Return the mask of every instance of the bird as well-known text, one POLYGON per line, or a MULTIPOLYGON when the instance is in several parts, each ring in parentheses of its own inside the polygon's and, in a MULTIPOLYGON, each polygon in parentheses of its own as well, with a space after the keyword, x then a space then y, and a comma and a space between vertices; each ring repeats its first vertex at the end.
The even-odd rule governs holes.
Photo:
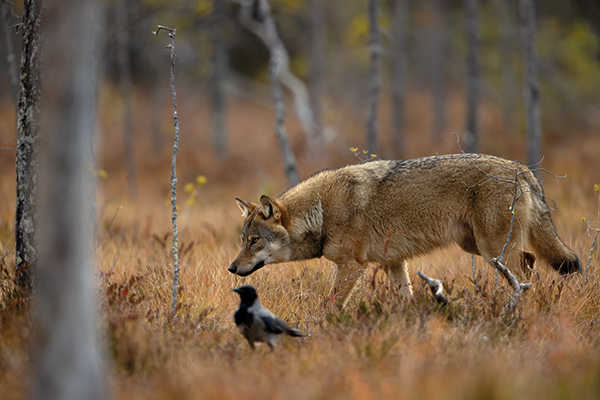
POLYGON ((285 334, 296 337, 302 337, 306 335, 291 327, 285 322, 278 318, 270 311, 259 303, 257 292, 255 288, 249 285, 244 285, 232 290, 239 294, 241 302, 234 316, 235 323, 243 335, 248 341, 253 351, 255 347, 254 342, 265 342, 273 352, 278 335, 285 334))

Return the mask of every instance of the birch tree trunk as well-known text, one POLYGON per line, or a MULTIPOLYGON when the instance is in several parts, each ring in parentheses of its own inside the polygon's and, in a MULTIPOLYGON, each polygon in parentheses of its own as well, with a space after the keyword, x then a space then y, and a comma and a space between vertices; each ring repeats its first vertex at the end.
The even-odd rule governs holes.
MULTIPOLYGON (((523 55, 525 70, 525 79, 524 96, 526 109, 527 133, 527 163, 531 166, 539 164, 541 160, 541 119, 540 96, 537 73, 537 62, 535 52, 535 43, 536 21, 535 8, 533 0, 519 0, 519 11, 521 20, 523 49, 523 55)), ((539 171, 535 168, 533 168, 534 175, 539 178, 539 171)))
POLYGON ((393 0, 393 7, 392 48, 392 99, 393 106, 392 131, 392 142, 394 158, 400 158, 404 157, 406 152, 405 135, 405 101, 407 89, 407 63, 406 59, 407 55, 406 47, 407 25, 409 10, 409 0, 393 0))
POLYGON ((467 30, 468 49, 467 52, 467 82, 466 111, 466 118, 465 135, 464 139, 466 152, 474 153, 479 151, 478 138, 478 114, 479 88, 479 23, 478 19, 479 7, 479 0, 465 0, 465 10, 467 30))
POLYGON ((368 104, 369 109, 367 120, 367 150, 372 153, 378 154, 378 108, 379 94, 381 86, 381 44, 378 19, 379 15, 379 0, 368 0, 368 11, 370 28, 369 39, 369 47, 371 59, 369 83, 368 104))
POLYGON ((310 97, 306 85, 290 69, 288 52, 280 38, 273 18, 270 12, 270 8, 268 0, 258 0, 258 9, 259 13, 262 17, 262 21, 253 18, 255 0, 239 0, 240 5, 239 14, 240 23, 247 29, 257 35, 265 44, 269 50, 271 59, 277 59, 276 80, 289 89, 293 96, 296 113, 308 138, 308 149, 316 149, 322 140, 315 128, 314 114, 310 104, 310 97))
POLYGON ((34 310, 35 325, 34 374, 32 385, 32 399, 100 399, 104 397, 104 378, 96 328, 96 290, 93 278, 91 256, 92 224, 91 205, 87 195, 95 182, 89 171, 93 132, 97 72, 96 65, 98 45, 95 41, 103 13, 93 0, 64 0, 60 2, 49 2, 44 11, 45 48, 44 53, 43 94, 43 145, 40 208, 40 252, 36 302, 34 310))
POLYGON ((17 123, 16 174, 16 215, 15 226, 16 280, 24 295, 34 292, 37 255, 36 244, 37 226, 36 206, 38 166, 38 143, 40 135, 40 79, 42 36, 41 26, 42 20, 42 0, 25 0, 24 4, 23 27, 23 45, 21 61, 21 76, 17 123))
POLYGON ((288 179, 290 186, 296 185, 299 181, 296 161, 285 128, 284 123, 285 111, 282 91, 279 82, 281 75, 284 70, 288 68, 289 58, 276 29, 275 23, 271 15, 268 0, 258 0, 258 9, 264 21, 264 33, 271 43, 270 50, 271 57, 269 69, 269 74, 272 87, 272 93, 275 106, 276 116, 276 133, 282 150, 284 162, 284 170, 288 179))

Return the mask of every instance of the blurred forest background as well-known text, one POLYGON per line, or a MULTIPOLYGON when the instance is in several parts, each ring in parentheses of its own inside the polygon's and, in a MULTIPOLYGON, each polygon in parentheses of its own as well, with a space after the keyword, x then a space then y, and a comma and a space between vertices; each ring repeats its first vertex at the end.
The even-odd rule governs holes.
MULTIPOLYGON (((145 173, 163 165, 172 145, 172 127, 168 51, 162 49, 166 42, 150 33, 160 24, 177 28, 177 87, 179 92, 181 131, 180 167, 183 173, 207 175, 215 185, 223 179, 238 179, 243 172, 245 181, 277 179, 280 156, 273 132, 273 110, 268 77, 269 52, 263 41, 241 24, 239 1, 200 0, 191 1, 126 0, 105 2, 107 23, 103 33, 101 88, 97 136, 98 161, 96 168, 107 172, 109 179, 153 180, 156 175, 145 173)), ((464 1, 454 0, 406 1, 401 27, 394 27, 394 1, 381 1, 379 17, 382 45, 382 72, 379 114, 379 149, 368 149, 382 158, 405 158, 459 151, 455 134, 462 138, 465 128, 465 108, 467 40, 464 1), (400 73, 404 109, 395 111, 393 99, 393 78, 400 73), (394 64, 394 32, 399 28, 404 36, 402 60, 394 64), (402 134, 401 144, 394 137, 402 134)), ((322 140, 315 149, 297 118, 291 98, 287 105, 286 125, 303 178, 322 167, 334 167, 354 161, 348 147, 367 148, 365 137, 369 80, 369 24, 366 1, 331 0, 327 1, 273 0, 270 5, 281 38, 289 54, 291 71, 306 84, 322 140)), ((544 155, 596 133, 600 124, 600 4, 592 0, 536 2, 537 18, 536 54, 539 65, 544 155)), ((521 25, 516 1, 488 0, 479 2, 479 133, 480 151, 525 161, 525 130, 521 25)), ((9 55, 13 52, 18 67, 20 41, 14 27, 20 20, 7 12, 0 48, 0 113, 1 170, 11 170, 14 158, 15 123, 9 55)), ((22 5, 17 0, 13 14, 22 15, 22 5)))
MULTIPOLYGON (((253 0, 101 0, 104 16, 97 67, 101 70, 95 124, 95 164, 89 166, 89 178, 97 183, 91 269, 98 287, 99 319, 97 323, 111 393, 120 398, 398 398, 398 392, 409 398, 561 398, 597 398, 600 391, 600 299, 597 249, 590 251, 600 216, 600 2, 596 0, 536 0, 535 50, 541 106, 541 166, 566 180, 542 174, 544 189, 557 207, 552 214, 559 233, 587 265, 585 275, 563 279, 543 268, 535 271, 532 289, 512 315, 502 312, 507 292, 494 286, 492 269, 479 260, 471 278, 471 258, 455 248, 410 262, 417 300, 409 304, 395 302, 374 267, 364 279, 363 289, 347 312, 327 313, 324 306, 332 280, 333 267, 324 259, 268 267, 243 280, 225 270, 238 250, 241 220, 233 196, 256 201, 261 194, 278 195, 289 186, 275 127, 276 116, 269 75, 270 49, 256 32, 265 27, 253 0), (265 304, 284 319, 312 335, 303 342, 287 341, 273 354, 251 353, 231 321, 237 300, 231 289, 245 282, 256 286, 265 304), (181 285, 176 311, 171 310, 172 261, 169 177, 174 136, 168 36, 151 34, 160 24, 176 29, 176 77, 180 139, 177 163, 180 234, 181 285), (422 268, 449 284, 453 305, 441 311, 414 273, 422 268)), ((464 151, 470 132, 477 135, 478 151, 528 163, 523 20, 517 0, 269 0, 271 14, 289 58, 290 71, 284 84, 285 126, 301 179, 323 168, 333 168, 371 158, 408 158, 464 151), (382 62, 376 119, 372 114, 374 49, 382 62), (380 46, 372 46, 369 6, 377 2, 380 46), (373 144, 366 133, 375 126, 378 140, 373 144), (477 96, 472 98, 473 81, 477 83, 477 96)), ((0 0, 0 286, 0 398, 25 398, 32 379, 30 319, 11 298, 15 284, 16 110, 22 45, 24 2, 0 0)))

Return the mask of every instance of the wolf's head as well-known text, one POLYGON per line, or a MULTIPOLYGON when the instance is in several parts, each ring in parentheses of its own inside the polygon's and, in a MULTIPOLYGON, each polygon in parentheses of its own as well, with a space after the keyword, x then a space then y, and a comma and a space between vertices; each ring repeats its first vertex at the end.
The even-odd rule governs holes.
POLYGON ((260 204, 253 203, 236 197, 236 201, 245 219, 241 234, 242 244, 240 252, 228 268, 229 272, 242 276, 246 276, 268 264, 289 261, 291 253, 289 246, 290 242, 290 236, 284 225, 286 214, 282 206, 264 194, 260 200, 260 204))

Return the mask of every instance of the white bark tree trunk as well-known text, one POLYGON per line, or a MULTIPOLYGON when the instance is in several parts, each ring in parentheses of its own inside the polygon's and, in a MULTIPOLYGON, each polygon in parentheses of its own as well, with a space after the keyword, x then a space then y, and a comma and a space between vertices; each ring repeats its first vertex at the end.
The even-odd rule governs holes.
POLYGON ((96 41, 102 11, 94 0, 62 0, 46 4, 44 16, 45 41, 42 101, 43 107, 43 140, 41 165, 40 230, 40 255, 38 267, 37 294, 34 311, 35 327, 33 399, 102 399, 105 394, 104 376, 96 329, 96 289, 93 278, 90 246, 93 226, 89 193, 94 181, 89 169, 91 164, 90 151, 93 134, 97 71, 96 66, 98 47, 96 41))
POLYGON ((280 38, 270 11, 270 7, 267 0, 257 0, 258 10, 263 19, 261 22, 253 18, 253 10, 256 0, 237 0, 240 5, 239 16, 240 23, 247 29, 257 35, 265 44, 270 51, 271 63, 275 58, 278 65, 276 78, 278 82, 285 86, 293 95, 296 113, 308 138, 309 149, 315 149, 321 142, 321 138, 317 130, 313 111, 311 107, 309 94, 306 85, 290 69, 288 52, 280 38))

